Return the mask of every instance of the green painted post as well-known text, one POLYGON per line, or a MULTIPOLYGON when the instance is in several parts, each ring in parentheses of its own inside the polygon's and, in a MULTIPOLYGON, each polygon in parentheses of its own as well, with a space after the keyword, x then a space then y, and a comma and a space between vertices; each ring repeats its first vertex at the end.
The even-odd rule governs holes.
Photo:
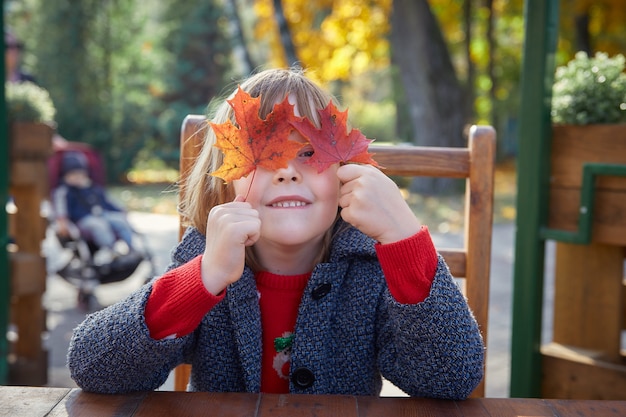
MULTIPOLYGON (((8 200, 9 176, 9 163, 8 150, 9 152, 8 126, 5 97, 4 82, 0 88, 1 93, 0 104, 0 207, 0 244, 2 248, 0 252, 0 364, 0 385, 6 385, 8 381, 8 341, 6 337, 9 319, 10 289, 10 279, 9 260, 7 250, 7 246, 9 242, 8 229, 8 222, 6 210, 3 206, 8 200)), ((5 79, 5 68, 3 64, 1 72, 2 78, 5 79)), ((4 21, 0 18, 0 26, 4 34, 4 21)), ((0 0, 0 5, 4 5, 3 0, 0 0)), ((2 49, 4 54, 4 42, 2 49)))
POLYGON ((554 56, 558 34, 558 22, 559 0, 525 0, 525 37, 522 68, 521 105, 519 124, 519 150, 517 162, 517 209, 514 275, 510 397, 540 397, 541 359, 540 351, 541 337, 545 244, 540 235, 540 228, 545 222, 549 175, 549 157, 551 132, 550 111, 551 92, 555 67, 554 56))

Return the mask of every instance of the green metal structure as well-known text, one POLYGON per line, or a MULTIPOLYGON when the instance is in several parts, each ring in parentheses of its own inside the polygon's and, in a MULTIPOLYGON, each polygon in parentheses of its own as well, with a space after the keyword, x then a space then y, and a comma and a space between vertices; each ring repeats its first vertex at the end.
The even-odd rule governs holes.
POLYGON ((545 240, 541 233, 542 228, 546 223, 547 211, 551 130, 550 109, 555 67, 555 54, 558 37, 558 22, 559 0, 525 0, 525 39, 522 68, 520 125, 519 130, 519 150, 517 162, 517 214, 516 223, 511 356, 511 376, 510 397, 540 397, 541 379, 541 358, 540 354, 545 252, 545 240))

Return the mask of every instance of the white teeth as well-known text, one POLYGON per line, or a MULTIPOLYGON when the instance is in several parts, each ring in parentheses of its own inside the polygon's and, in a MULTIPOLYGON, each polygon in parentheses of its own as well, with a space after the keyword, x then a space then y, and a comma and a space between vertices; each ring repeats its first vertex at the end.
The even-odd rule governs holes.
POLYGON ((291 207, 296 207, 305 206, 306 204, 305 202, 299 201, 286 201, 282 202, 279 202, 272 204, 272 207, 280 207, 284 208, 291 207))

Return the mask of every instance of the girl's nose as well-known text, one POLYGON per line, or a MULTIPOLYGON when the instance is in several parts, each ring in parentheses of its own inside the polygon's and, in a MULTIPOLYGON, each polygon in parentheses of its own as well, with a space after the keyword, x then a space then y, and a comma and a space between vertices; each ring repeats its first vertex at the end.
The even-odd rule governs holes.
POLYGON ((287 167, 278 169, 275 173, 274 177, 274 181, 280 183, 291 181, 292 182, 299 182, 301 179, 301 175, 299 171, 296 167, 292 160, 290 161, 287 167))

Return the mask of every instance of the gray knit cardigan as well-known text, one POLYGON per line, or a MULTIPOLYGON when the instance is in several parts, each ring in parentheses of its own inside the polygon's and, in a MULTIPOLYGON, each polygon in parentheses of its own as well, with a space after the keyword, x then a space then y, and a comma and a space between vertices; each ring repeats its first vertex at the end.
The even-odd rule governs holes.
MULTIPOLYGON (((329 262, 316 265, 305 290, 299 309, 292 349, 290 393, 379 395, 382 384, 381 375, 412 396, 457 399, 466 398, 483 378, 484 345, 475 320, 441 256, 429 296, 423 302, 413 305, 399 304, 390 294, 375 252, 374 241, 352 227, 345 228, 333 241, 329 262)), ((102 393, 123 393, 156 389, 164 383, 172 369, 183 362, 192 364, 189 391, 259 392, 261 379, 261 327, 257 292, 253 273, 246 268, 240 280, 229 286, 225 298, 208 313, 194 332, 186 336, 168 340, 152 340, 144 319, 144 309, 153 285, 148 283, 124 300, 90 315, 75 330, 69 347, 68 360, 71 376, 83 390, 102 393)), ((168 270, 189 261, 204 251, 204 236, 195 229, 188 229, 181 243, 172 251, 173 261, 168 270)))

